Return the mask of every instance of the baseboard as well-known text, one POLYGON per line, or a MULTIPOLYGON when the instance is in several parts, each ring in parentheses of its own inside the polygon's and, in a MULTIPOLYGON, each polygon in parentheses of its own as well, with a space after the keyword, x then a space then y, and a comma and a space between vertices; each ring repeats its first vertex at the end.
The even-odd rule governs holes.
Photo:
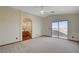
POLYGON ((21 41, 16 41, 18 42, 7 43, 9 44, 0 45, 0 47, 6 46, 9 45, 16 43, 23 42, 21 41))
MULTIPOLYGON (((15 42, 9 43, 2 45, 0 45, 0 47, 1 47, 13 44, 18 43, 23 41, 22 39, 21 41, 17 41, 15 42)), ((37 36, 39 37, 31 38, 34 39, 42 36, 37 36)), ((26 41, 25 39, 24 41, 26 41)))
POLYGON ((67 40, 79 43, 79 41, 74 40, 70 39, 67 40))
POLYGON ((52 36, 45 35, 40 36, 43 37, 50 37, 52 36))
POLYGON ((43 36, 41 35, 33 38, 32 39, 38 38, 43 36))
MULTIPOLYGON (((0 47, 6 46, 9 45, 16 43, 23 42, 21 41, 16 41, 18 42, 7 43, 9 44, 0 45, 0 47)), ((52 37, 47 35, 46 35, 42 35, 37 37, 31 38, 34 39, 40 37, 52 37)), ((79 41, 69 39, 67 40, 75 42, 79 43, 79 41)))

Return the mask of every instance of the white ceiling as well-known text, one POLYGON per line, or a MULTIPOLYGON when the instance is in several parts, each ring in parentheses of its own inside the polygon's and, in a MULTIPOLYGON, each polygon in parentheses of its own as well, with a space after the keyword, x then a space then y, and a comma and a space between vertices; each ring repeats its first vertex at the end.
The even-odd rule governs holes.
POLYGON ((15 8, 21 10, 25 12, 31 13, 31 14, 39 16, 44 17, 51 15, 64 14, 70 14, 79 13, 79 7, 77 6, 43 6, 43 10, 45 11, 49 11, 47 12, 52 11, 54 11, 54 13, 49 13, 41 14, 40 11, 41 7, 39 6, 12 6, 12 8, 15 8))

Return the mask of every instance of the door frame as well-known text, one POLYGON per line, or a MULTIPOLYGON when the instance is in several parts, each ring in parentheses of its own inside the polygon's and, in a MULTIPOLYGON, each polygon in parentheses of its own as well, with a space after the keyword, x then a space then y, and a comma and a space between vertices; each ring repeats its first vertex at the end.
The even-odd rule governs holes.
POLYGON ((22 36, 22 21, 23 19, 27 18, 25 19, 29 19, 31 22, 31 37, 32 35, 32 20, 29 18, 25 17, 25 18, 22 18, 20 21, 20 40, 23 41, 22 36))
MULTIPOLYGON (((51 26, 52 24, 52 23, 57 22, 58 22, 58 31, 59 29, 59 22, 63 21, 67 21, 68 22, 67 27, 67 39, 69 39, 69 20, 55 20, 57 21, 52 21, 51 26)), ((59 31, 58 33, 58 37, 56 38, 61 39, 66 39, 64 38, 59 38, 59 31)), ((51 36, 52 34, 52 27, 51 29, 51 36)))

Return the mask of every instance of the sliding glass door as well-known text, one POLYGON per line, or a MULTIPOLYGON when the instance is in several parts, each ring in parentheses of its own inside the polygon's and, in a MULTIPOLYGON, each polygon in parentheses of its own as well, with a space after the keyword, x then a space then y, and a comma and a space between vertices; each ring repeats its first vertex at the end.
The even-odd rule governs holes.
POLYGON ((53 22, 52 25, 52 37, 58 37, 58 22, 53 22))
POLYGON ((52 25, 52 37, 62 38, 67 39, 68 37, 68 21, 60 21, 56 22, 53 22, 52 25))
POLYGON ((60 21, 59 24, 59 38, 62 38, 67 39, 68 35, 68 21, 60 21))

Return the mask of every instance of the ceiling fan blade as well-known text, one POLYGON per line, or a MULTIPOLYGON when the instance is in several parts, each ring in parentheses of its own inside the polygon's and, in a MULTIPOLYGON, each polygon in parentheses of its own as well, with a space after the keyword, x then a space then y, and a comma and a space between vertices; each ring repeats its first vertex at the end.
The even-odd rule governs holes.
POLYGON ((51 13, 51 14, 55 12, 53 11, 44 11, 44 13, 51 13))

